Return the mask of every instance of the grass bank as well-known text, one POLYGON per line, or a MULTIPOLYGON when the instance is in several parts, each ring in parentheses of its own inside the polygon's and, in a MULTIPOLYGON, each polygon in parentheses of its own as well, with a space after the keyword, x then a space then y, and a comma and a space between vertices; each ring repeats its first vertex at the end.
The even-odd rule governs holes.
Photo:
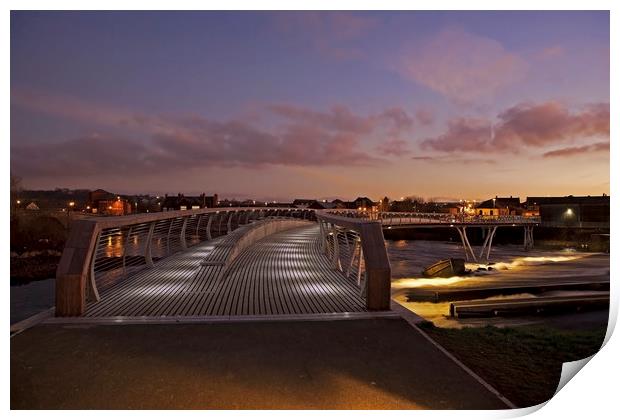
POLYGON ((11 285, 25 284, 33 281, 42 280, 55 277, 58 264, 60 260, 60 256, 54 255, 35 255, 37 256, 25 257, 10 257, 10 273, 11 285))
POLYGON ((519 407, 532 406, 548 400, 553 396, 559 382, 563 362, 578 360, 592 355, 600 349, 606 332, 605 327, 591 330, 563 330, 542 326, 529 326, 509 328, 500 328, 494 327, 451 329, 437 328, 431 322, 420 325, 424 331, 519 407))

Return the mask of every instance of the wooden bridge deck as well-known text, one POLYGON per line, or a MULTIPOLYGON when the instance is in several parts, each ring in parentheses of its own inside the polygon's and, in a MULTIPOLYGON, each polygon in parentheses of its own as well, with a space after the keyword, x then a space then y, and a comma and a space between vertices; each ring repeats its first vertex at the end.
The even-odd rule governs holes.
POLYGON ((343 274, 330 268, 330 261, 321 253, 317 225, 288 230, 269 236, 256 243, 239 255, 225 273, 220 262, 222 250, 231 247, 236 232, 196 246, 189 250, 161 261, 154 268, 146 269, 104 292, 100 302, 89 304, 85 317, 196 317, 311 314, 367 312, 358 286, 345 278, 343 274))

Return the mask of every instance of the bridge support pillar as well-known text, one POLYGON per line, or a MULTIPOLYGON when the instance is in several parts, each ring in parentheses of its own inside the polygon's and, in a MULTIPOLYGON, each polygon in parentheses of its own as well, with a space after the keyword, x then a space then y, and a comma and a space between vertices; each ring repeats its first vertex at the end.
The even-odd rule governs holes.
POLYGON ((524 229, 524 250, 527 251, 533 248, 534 243, 533 234, 533 226, 525 226, 524 229))
POLYGON ((461 238, 465 254, 465 257, 467 261, 469 261, 471 255, 471 259, 475 262, 477 261, 477 258, 475 254, 467 237, 466 227, 464 226, 456 226, 457 231, 458 231, 461 238))
POLYGON ((484 256, 486 250, 486 261, 489 261, 490 254, 492 246, 492 241, 498 226, 493 226, 495 227, 483 228, 483 232, 487 232, 484 236, 485 240, 483 244, 479 256, 480 260, 484 256))

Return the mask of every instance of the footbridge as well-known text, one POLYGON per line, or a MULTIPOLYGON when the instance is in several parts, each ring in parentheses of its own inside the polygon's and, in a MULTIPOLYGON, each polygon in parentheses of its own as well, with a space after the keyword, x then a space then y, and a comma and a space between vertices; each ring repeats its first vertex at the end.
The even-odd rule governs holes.
POLYGON ((107 320, 169 318, 227 319, 235 317, 361 316, 389 311, 391 273, 380 222, 305 209, 289 208, 217 208, 142 214, 112 217, 90 217, 74 221, 56 275, 56 316, 107 320))
POLYGON ((367 220, 375 220, 381 223, 383 229, 442 228, 454 228, 458 231, 463 247, 466 259, 477 262, 484 259, 488 262, 492 247, 493 239, 499 227, 522 227, 524 232, 523 245, 525 250, 532 249, 534 242, 534 227, 541 225, 540 217, 514 216, 481 216, 457 215, 445 213, 417 213, 395 212, 335 211, 339 216, 367 220), (482 229, 484 241, 478 253, 474 252, 467 235, 467 228, 478 228, 482 229))

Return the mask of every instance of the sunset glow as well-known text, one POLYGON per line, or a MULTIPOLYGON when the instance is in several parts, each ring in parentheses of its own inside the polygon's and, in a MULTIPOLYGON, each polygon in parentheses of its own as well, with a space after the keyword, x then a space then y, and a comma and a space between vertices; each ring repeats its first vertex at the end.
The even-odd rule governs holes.
POLYGON ((426 12, 100 12, 13 12, 11 43, 11 171, 22 178, 26 188, 101 188, 120 193, 217 193, 221 196, 262 200, 289 200, 298 196, 322 198, 368 196, 374 199, 415 194, 425 197, 483 199, 497 195, 581 195, 609 193, 609 12, 426 12))

